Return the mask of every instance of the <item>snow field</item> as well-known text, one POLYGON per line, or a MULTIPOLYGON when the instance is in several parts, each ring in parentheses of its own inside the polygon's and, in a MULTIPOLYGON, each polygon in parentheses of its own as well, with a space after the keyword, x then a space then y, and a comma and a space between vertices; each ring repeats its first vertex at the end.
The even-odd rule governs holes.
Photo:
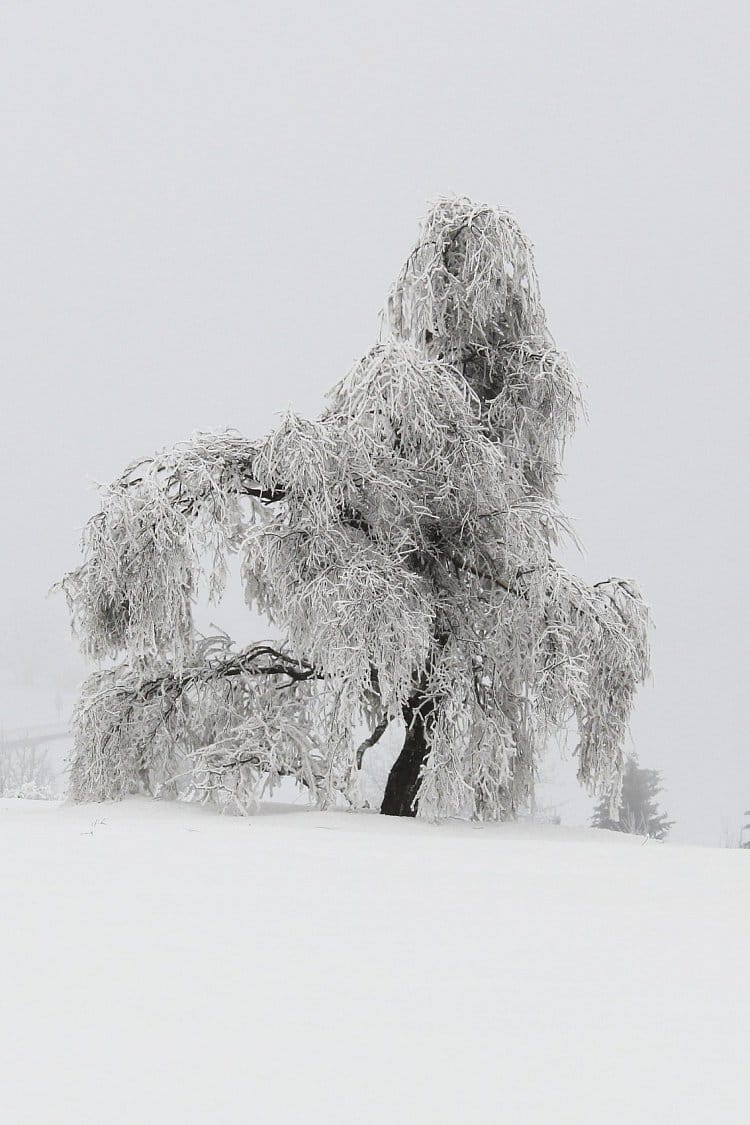
POLYGON ((750 853, 663 845, 603 832, 518 825, 426 824, 362 814, 316 812, 277 805, 245 820, 194 807, 134 799, 117 805, 59 806, 41 802, 0 801, 1 1002, 0 1059, 3 1122, 262 1122, 718 1122, 739 1120, 750 1098, 747 1055, 750 990, 747 959, 750 853))

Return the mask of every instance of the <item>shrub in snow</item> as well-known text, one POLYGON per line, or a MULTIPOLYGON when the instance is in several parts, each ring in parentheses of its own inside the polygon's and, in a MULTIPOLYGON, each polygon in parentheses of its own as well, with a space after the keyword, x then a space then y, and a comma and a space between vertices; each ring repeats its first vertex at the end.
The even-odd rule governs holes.
POLYGON ((530 245, 509 213, 453 197, 436 202, 388 297, 385 336, 330 393, 326 410, 313 422, 289 412, 273 433, 253 441, 233 433, 201 434, 169 451, 134 464, 102 494, 102 508, 84 530, 84 563, 61 582, 85 653, 108 664, 85 683, 77 710, 72 785, 76 799, 101 799, 135 791, 201 797, 245 810, 283 774, 299 779, 319 803, 359 802, 358 771, 364 754, 396 718, 405 722, 404 744, 389 774, 381 811, 397 815, 509 817, 528 800, 537 757, 552 733, 577 719, 579 776, 592 790, 618 793, 624 737, 636 689, 648 673, 648 612, 634 583, 613 578, 590 586, 563 569, 552 551, 567 528, 555 495, 563 451, 582 408, 578 382, 547 328, 530 245), (212 598, 221 595, 230 553, 240 553, 247 601, 265 614, 285 640, 236 651, 227 638, 197 639, 191 606, 202 581, 212 598))
POLYGON ((0 743, 0 798, 16 798, 50 800, 55 798, 55 779, 53 771, 49 764, 47 750, 32 743, 15 744, 11 746, 0 743))

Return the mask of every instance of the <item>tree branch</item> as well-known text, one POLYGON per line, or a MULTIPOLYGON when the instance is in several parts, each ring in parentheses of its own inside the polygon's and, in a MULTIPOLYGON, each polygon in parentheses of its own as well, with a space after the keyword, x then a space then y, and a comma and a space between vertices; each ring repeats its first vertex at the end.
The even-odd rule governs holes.
POLYGON ((143 682, 131 690, 119 685, 114 690, 130 690, 138 702, 146 702, 158 694, 175 699, 192 685, 243 675, 259 676, 264 675, 275 675, 287 677, 290 682, 300 682, 324 677, 321 672, 304 661, 297 660, 267 644, 255 644, 237 653, 231 653, 225 657, 210 659, 201 667, 190 668, 180 673, 168 672, 143 682))
POLYGON ((389 725, 391 720, 389 716, 385 716, 377 725, 371 734, 359 746, 356 751, 356 760, 357 768, 361 769, 365 752, 377 743, 385 732, 389 725))

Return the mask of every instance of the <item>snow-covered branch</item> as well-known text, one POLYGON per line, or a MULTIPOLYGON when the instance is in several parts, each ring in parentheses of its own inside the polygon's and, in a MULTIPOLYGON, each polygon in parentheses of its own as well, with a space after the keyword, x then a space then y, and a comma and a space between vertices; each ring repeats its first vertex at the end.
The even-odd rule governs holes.
POLYGON ((96 672, 86 681, 74 718, 75 746, 71 769, 72 795, 77 799, 108 799, 136 791, 187 796, 212 791, 219 771, 223 794, 234 784, 242 793, 233 798, 245 811, 256 790, 286 774, 297 777, 316 793, 316 777, 325 772, 314 765, 319 754, 311 728, 316 704, 317 671, 265 642, 235 652, 225 636, 202 639, 190 664, 178 670, 170 666, 152 669, 145 679, 126 665, 96 672))

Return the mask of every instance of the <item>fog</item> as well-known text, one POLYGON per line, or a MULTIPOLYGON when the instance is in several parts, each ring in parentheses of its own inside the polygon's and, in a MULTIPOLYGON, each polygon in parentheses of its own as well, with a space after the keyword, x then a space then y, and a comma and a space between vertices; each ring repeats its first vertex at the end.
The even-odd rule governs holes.
MULTIPOLYGON (((287 406, 314 416, 326 391, 374 341, 384 296, 412 242, 428 199, 453 190, 513 210, 533 241, 550 327, 586 382, 589 420, 569 446, 563 500, 587 549, 565 562, 593 581, 614 574, 637 577, 654 609, 654 679, 637 701, 631 744, 644 765, 662 770, 674 838, 718 844, 723 819, 735 826, 750 803, 750 763, 745 722, 748 523, 746 320, 748 300, 746 5, 664 3, 301 4, 33 3, 5 0, 0 51, 3 174, 1 180, 2 553, 0 557, 0 714, 19 684, 42 705, 82 675, 60 599, 47 599, 48 587, 78 560, 79 529, 98 504, 92 482, 112 480, 129 461, 203 429, 233 426, 249 437, 266 431, 287 406)), ((237 592, 215 617, 242 641, 251 627, 237 592)))

